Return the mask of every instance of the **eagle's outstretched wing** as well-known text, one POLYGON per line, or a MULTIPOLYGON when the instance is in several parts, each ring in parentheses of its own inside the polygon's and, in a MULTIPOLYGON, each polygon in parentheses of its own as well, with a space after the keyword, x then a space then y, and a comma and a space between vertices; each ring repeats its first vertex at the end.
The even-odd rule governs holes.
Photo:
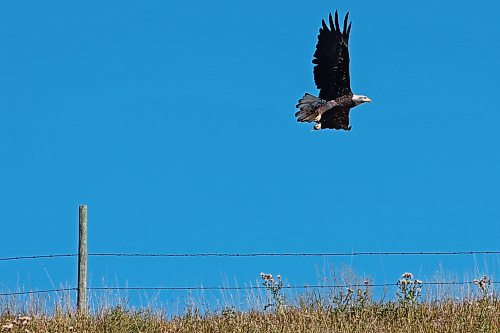
POLYGON ((320 90, 319 97, 325 100, 332 100, 344 95, 348 95, 352 94, 350 86, 349 65, 349 55, 348 44, 351 27, 351 22, 347 26, 349 13, 346 14, 341 31, 338 18, 338 13, 336 10, 335 15, 335 24, 330 13, 329 18, 330 29, 322 19, 322 26, 320 29, 313 61, 314 67, 314 80, 318 89, 320 90))

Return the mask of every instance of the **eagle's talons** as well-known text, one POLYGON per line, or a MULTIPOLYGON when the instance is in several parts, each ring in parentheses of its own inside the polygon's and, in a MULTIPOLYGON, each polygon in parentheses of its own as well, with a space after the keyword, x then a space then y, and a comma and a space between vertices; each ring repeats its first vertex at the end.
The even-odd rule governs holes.
POLYGON ((320 123, 321 118, 321 114, 319 114, 315 117, 314 121, 318 123, 319 121, 320 123))

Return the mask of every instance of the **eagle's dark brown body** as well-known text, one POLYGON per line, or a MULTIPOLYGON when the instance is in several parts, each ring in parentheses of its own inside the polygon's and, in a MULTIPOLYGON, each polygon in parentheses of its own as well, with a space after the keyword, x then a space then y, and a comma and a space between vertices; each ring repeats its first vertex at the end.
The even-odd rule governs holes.
POLYGON ((296 113, 297 121, 302 122, 316 122, 314 129, 337 129, 350 130, 349 121, 349 115, 350 109, 356 105, 352 98, 352 94, 342 96, 331 101, 327 101, 309 94, 305 94, 303 98, 300 99, 296 107, 301 110, 296 113))
POLYGON ((321 122, 321 129, 326 129, 326 128, 339 130, 341 129, 346 130, 350 130, 352 126, 349 126, 349 115, 350 109, 356 105, 352 99, 352 95, 346 95, 338 98, 334 100, 335 105, 326 112, 322 114, 320 124, 321 122))

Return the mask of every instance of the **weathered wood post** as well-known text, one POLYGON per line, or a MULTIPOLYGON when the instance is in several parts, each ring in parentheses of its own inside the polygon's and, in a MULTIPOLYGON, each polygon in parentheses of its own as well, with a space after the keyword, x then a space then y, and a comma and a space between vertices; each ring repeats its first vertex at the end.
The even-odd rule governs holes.
POLYGON ((87 205, 79 205, 79 240, 78 263, 78 283, 77 306, 77 311, 83 314, 87 312, 87 299, 86 295, 87 287, 87 205))

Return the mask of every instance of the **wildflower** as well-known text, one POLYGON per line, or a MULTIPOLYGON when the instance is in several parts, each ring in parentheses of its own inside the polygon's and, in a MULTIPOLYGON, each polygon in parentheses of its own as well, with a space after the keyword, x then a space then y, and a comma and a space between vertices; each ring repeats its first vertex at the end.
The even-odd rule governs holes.
POLYGON ((19 318, 18 316, 18 321, 20 321, 22 325, 28 325, 31 320, 31 318, 27 316, 20 316, 19 318))
POLYGON ((406 272, 402 274, 402 278, 407 279, 413 279, 413 274, 409 272, 406 272))
POLYGON ((474 279, 473 282, 473 284, 478 285, 479 285, 479 280, 478 279, 474 279))
POLYGON ((405 279, 400 279, 398 282, 400 285, 407 286, 405 285, 409 283, 409 281, 405 279))
POLYGON ((260 275, 262 280, 267 281, 265 280, 273 281, 273 277, 272 274, 261 273, 260 275))
POLYGON ((6 324, 1 327, 3 331, 4 329, 7 330, 12 330, 12 329, 14 325, 12 322, 7 324, 6 324))
POLYGON ((423 284, 422 280, 420 280, 416 279, 415 282, 415 284, 421 284, 419 285, 423 284))
POLYGON ((281 275, 279 274, 275 277, 277 277, 277 279, 281 279, 281 275))
POLYGON ((365 281, 364 279, 364 284, 367 285, 369 285, 370 282, 367 278, 365 281))

